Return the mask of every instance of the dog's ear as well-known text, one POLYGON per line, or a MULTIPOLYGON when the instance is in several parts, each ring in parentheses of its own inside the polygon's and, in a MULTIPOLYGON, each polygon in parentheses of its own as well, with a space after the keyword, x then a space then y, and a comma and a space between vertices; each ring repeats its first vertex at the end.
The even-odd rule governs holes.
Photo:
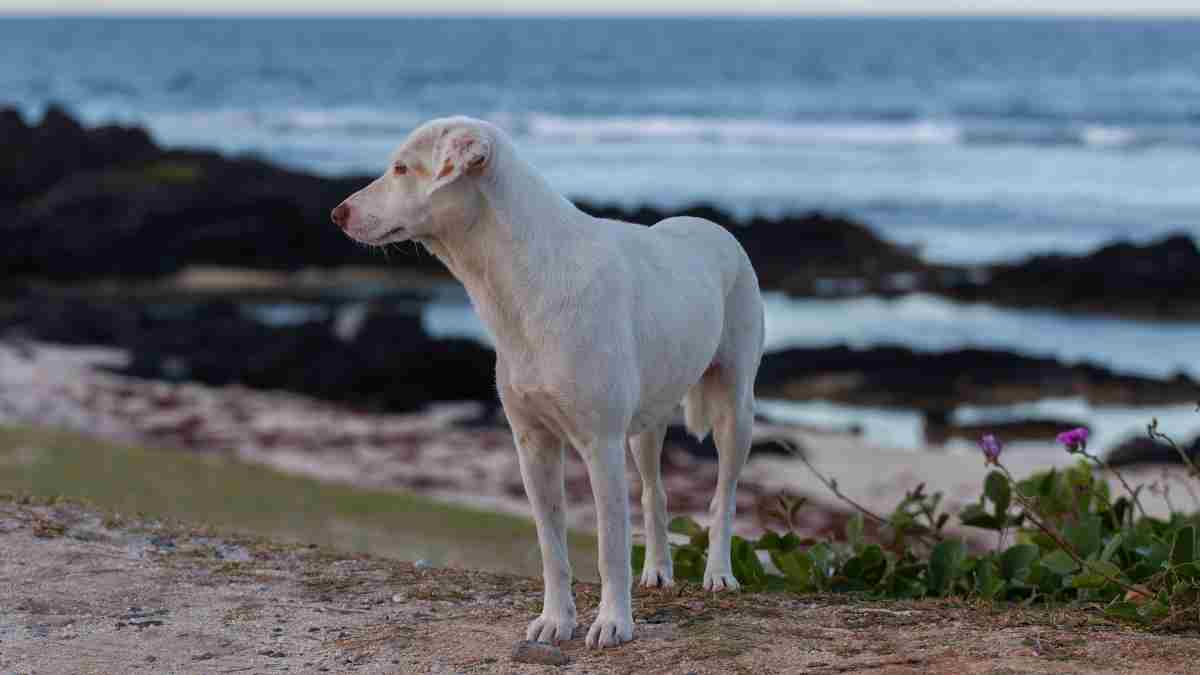
POLYGON ((428 195, 457 180, 464 175, 481 175, 491 159, 492 150, 491 141, 482 130, 468 126, 444 128, 434 144, 433 155, 434 178, 427 189, 428 195))

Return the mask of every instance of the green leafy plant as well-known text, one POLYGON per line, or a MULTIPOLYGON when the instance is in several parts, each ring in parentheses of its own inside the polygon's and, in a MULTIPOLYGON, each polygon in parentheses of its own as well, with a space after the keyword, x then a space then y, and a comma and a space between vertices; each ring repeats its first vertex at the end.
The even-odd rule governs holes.
MULTIPOLYGON (((843 494, 834 481, 803 460, 826 487, 853 509, 840 537, 820 540, 799 536, 797 518, 807 501, 781 496, 770 512, 783 531, 767 531, 755 541, 733 537, 732 551, 733 571, 746 590, 851 593, 874 598, 954 597, 1025 603, 1054 602, 1099 606, 1112 618, 1150 625, 1200 625, 1200 514, 1172 513, 1166 519, 1148 516, 1139 499, 1140 490, 1086 448, 1087 431, 1080 429, 1060 434, 1058 441, 1081 461, 1071 466, 1039 472, 1018 481, 1002 463, 1002 443, 988 435, 980 443, 986 462, 995 467, 984 479, 979 499, 957 514, 963 527, 997 534, 997 544, 989 549, 943 534, 950 515, 942 510, 942 493, 926 493, 923 485, 909 492, 888 516, 877 515, 843 494), (1115 472, 1126 493, 1115 499, 1096 469, 1115 472)), ((669 530, 687 537, 687 542, 673 547, 676 580, 700 584, 707 559, 708 531, 689 517, 676 517, 669 530)), ((635 566, 640 567, 645 551, 635 546, 635 566)), ((1155 439, 1165 438, 1153 423, 1147 430, 1155 439)), ((1187 468, 1200 477, 1189 460, 1187 468)))

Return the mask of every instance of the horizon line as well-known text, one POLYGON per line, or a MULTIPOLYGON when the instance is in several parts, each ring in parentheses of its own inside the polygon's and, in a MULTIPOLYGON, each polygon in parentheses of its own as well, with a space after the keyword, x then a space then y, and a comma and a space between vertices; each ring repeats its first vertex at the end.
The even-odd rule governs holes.
POLYGON ((727 19, 943 19, 991 20, 1000 19, 1050 20, 1057 19, 1124 20, 1150 20, 1159 19, 1200 20, 1200 10, 1190 13, 1168 10, 1115 11, 1102 13, 1067 11, 970 13, 966 12, 894 12, 890 13, 862 12, 718 12, 696 13, 662 11, 630 12, 587 11, 558 13, 532 11, 486 12, 348 11, 280 11, 212 12, 181 10, 151 12, 115 9, 95 12, 57 12, 10 10, 0 10, 0 18, 27 19, 371 19, 625 19, 678 19, 682 20, 727 19))

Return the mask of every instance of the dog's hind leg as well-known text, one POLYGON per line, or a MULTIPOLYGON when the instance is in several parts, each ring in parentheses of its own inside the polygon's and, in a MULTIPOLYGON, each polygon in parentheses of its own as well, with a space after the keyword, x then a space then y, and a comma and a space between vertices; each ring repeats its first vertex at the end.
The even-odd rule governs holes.
POLYGON ((734 373, 716 372, 705 377, 706 395, 712 396, 709 405, 713 406, 713 433, 719 456, 717 488, 709 508, 712 521, 710 530, 708 557, 702 585, 708 591, 734 590, 740 587, 732 571, 731 556, 731 543, 733 519, 735 514, 737 481, 748 456, 752 440, 753 422, 753 396, 738 383, 732 381, 734 373))
POLYGON ((661 478, 661 457, 664 438, 667 429, 666 425, 661 425, 631 437, 630 445, 632 454, 641 477, 643 518, 646 537, 646 552, 641 581, 643 587, 670 587, 674 586, 672 564, 667 535, 668 514, 666 501, 667 497, 661 478))
POLYGON ((735 513, 737 481, 749 455, 752 439, 754 419, 754 383, 761 360, 764 333, 763 310, 756 280, 747 262, 746 271, 739 279, 726 303, 727 311, 725 330, 714 364, 699 383, 713 427, 712 431, 719 456, 717 489, 710 506, 712 521, 709 536, 709 551, 703 582, 705 590, 715 591, 740 588, 732 570, 731 557, 732 524, 735 513))

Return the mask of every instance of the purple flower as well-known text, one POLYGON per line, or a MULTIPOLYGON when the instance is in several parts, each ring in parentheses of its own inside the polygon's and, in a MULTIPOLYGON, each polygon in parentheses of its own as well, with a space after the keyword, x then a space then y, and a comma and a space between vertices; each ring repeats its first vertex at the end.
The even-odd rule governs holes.
POLYGON ((1068 452, 1073 454, 1086 449, 1089 432, 1087 428, 1080 427, 1058 434, 1056 439, 1059 444, 1063 445, 1068 452))
POLYGON ((1003 447, 1000 441, 993 434, 986 434, 979 441, 979 445, 984 455, 985 460, 985 464, 998 464, 998 459, 1002 451, 1003 447))

